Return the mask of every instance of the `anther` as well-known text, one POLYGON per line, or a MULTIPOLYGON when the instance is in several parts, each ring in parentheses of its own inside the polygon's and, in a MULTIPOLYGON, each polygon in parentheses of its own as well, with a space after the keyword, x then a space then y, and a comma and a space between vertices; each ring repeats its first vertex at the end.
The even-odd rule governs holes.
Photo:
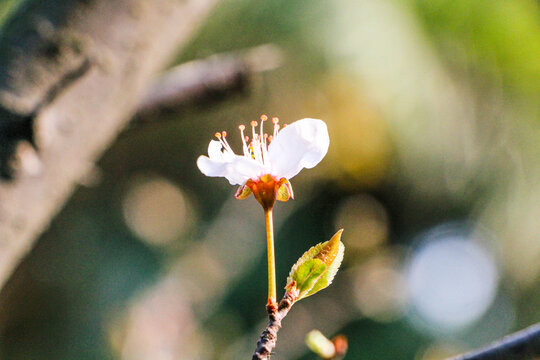
POLYGON ((268 116, 263 114, 263 115, 260 116, 260 120, 263 121, 264 121, 268 120, 268 116))
POLYGON ((274 125, 279 123, 279 118, 275 117, 274 118, 273 116, 272 121, 274 125))
POLYGON ((217 132, 216 131, 215 136, 216 138, 220 139, 221 137, 221 133, 217 132))
POLYGON ((253 127, 256 127, 258 123, 256 122, 258 121, 253 121, 255 120, 251 121, 250 125, 253 127))
POLYGON ((245 130, 245 126, 243 125, 239 125, 239 127, 238 127, 240 131, 244 131, 245 130))
POLYGON ((227 132, 226 131, 222 131, 222 136, 225 138, 227 136, 227 132))

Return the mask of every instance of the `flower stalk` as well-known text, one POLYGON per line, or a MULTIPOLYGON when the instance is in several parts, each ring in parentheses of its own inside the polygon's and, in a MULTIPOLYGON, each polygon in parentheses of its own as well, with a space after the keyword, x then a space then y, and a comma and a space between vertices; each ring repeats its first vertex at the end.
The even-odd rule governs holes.
POLYGON ((275 257, 274 244, 273 217, 272 208, 268 209, 265 209, 266 231, 267 237, 267 252, 268 274, 268 307, 272 306, 273 307, 277 306, 276 300, 277 296, 276 285, 275 257))

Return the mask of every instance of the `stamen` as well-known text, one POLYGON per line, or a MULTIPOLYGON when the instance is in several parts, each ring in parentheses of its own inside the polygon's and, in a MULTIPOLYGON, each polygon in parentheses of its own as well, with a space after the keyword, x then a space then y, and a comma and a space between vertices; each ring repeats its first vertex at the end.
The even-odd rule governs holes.
POLYGON ((227 133, 226 131, 222 131, 222 138, 220 138, 220 140, 225 149, 233 153, 235 153, 234 152, 228 143, 226 139, 227 133))
POLYGON ((247 146, 248 137, 244 135, 245 126, 244 125, 240 125, 239 128, 241 135, 243 146, 243 150, 245 157, 250 156, 249 150, 247 146))
POLYGON ((261 123, 260 126, 260 131, 261 143, 263 139, 263 126, 264 122, 269 118, 264 114, 260 116, 261 123))
POLYGON ((264 138, 262 146, 263 154, 264 158, 266 159, 268 153, 267 152, 268 148, 268 144, 267 140, 268 138, 268 134, 266 133, 264 133, 264 138))
POLYGON ((260 124, 260 128, 259 145, 261 149, 261 159, 263 164, 267 156, 266 149, 266 145, 263 130, 263 126, 264 122, 268 120, 267 116, 263 114, 263 115, 260 116, 261 123, 260 124))
POLYGON ((247 136, 245 137, 247 138, 245 138, 247 146, 250 151, 251 154, 251 150, 253 142, 254 141, 249 142, 248 140, 249 140, 247 136))
POLYGON ((252 131, 252 141, 251 146, 253 153, 253 155, 254 159, 262 163, 264 163, 263 156, 261 150, 261 144, 262 138, 260 138, 257 133, 256 135, 255 129, 258 125, 257 121, 251 121, 252 131))
MULTIPOLYGON (((264 114, 260 116, 260 127, 259 131, 255 131, 258 125, 258 121, 254 120, 249 123, 252 128, 252 133, 251 142, 249 136, 245 135, 246 126, 242 124, 238 126, 241 134, 242 145, 244 156, 251 158, 264 165, 266 159, 268 155, 268 147, 271 141, 275 140, 280 129, 279 120, 276 116, 271 119, 274 126, 273 133, 264 133, 264 122, 269 120, 267 115, 264 114)), ((222 146, 222 151, 235 154, 226 138, 227 134, 226 130, 221 132, 216 132, 215 136, 219 141, 222 146)))
POLYGON ((252 142, 252 147, 253 153, 255 160, 260 161, 258 162, 264 163, 261 151, 261 141, 259 138, 258 134, 255 134, 254 132, 252 142))
POLYGON ((217 132, 216 131, 215 136, 219 141, 224 149, 227 151, 232 151, 228 145, 224 140, 224 136, 226 136, 226 132, 222 132, 222 133, 217 132))
POLYGON ((278 134, 279 128, 280 130, 280 126, 279 124, 275 124, 274 129, 274 135, 273 133, 274 138, 276 138, 278 134))
POLYGON ((266 150, 267 148, 267 144, 268 134, 266 133, 264 133, 263 138, 263 143, 262 141, 263 149, 266 150))
POLYGON ((250 126, 251 124, 252 130, 252 138, 255 139, 255 129, 257 126, 257 121, 251 121, 250 126))
POLYGON ((279 119, 276 117, 274 117, 273 116, 272 121, 274 125, 274 127, 273 136, 276 137, 279 129, 279 119))

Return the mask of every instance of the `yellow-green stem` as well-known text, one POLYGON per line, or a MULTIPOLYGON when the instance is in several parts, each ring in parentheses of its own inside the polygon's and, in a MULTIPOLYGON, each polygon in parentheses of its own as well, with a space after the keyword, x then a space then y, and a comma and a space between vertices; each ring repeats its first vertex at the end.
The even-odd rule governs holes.
POLYGON ((276 304, 276 279, 275 266, 274 243, 273 220, 272 208, 267 210, 265 210, 266 229, 267 237, 267 247, 268 269, 268 300, 269 304, 276 304))

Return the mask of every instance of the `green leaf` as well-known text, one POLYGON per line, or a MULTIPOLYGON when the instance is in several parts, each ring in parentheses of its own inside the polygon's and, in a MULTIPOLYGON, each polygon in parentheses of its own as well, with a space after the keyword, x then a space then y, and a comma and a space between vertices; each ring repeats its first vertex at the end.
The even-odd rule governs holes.
POLYGON ((297 301, 301 299, 314 294, 330 285, 338 270, 344 255, 344 244, 340 241, 342 230, 339 230, 329 241, 315 245, 307 251, 301 257, 292 268, 288 277, 286 287, 287 291, 294 292, 297 301))
POLYGON ((296 287, 300 292, 300 298, 307 296, 306 294, 312 289, 324 273, 326 271, 327 267, 325 263, 318 259, 310 259, 305 262, 299 266, 298 270, 293 274, 293 279, 296 283, 296 287))
POLYGON ((344 250, 345 248, 343 243, 339 241, 338 248, 338 253, 334 260, 328 268, 322 275, 319 279, 307 294, 306 297, 312 295, 321 290, 329 286, 332 282, 334 278, 338 271, 343 259, 344 255, 344 250))

